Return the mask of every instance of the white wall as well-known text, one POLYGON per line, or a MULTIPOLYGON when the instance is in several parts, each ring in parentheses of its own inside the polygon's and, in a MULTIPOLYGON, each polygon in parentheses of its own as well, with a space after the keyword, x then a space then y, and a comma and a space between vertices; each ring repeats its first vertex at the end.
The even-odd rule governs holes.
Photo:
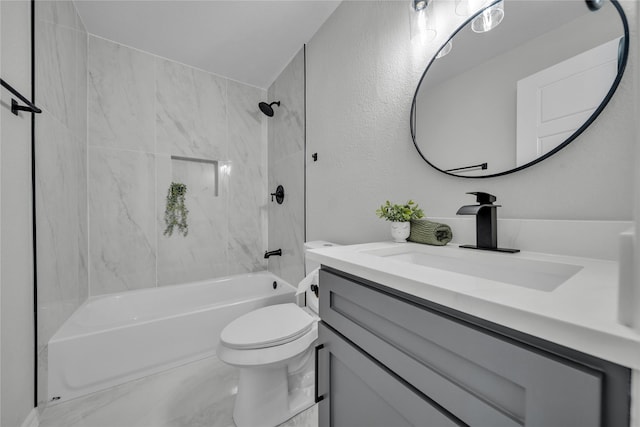
MULTIPOLYGON (((382 1, 378 2, 346 1, 339 7, 307 45, 307 153, 319 152, 320 161, 314 163, 307 157, 307 238, 349 243, 388 239, 388 225, 375 217, 375 208, 388 199, 399 203, 413 197, 423 208, 428 216, 452 217, 460 206, 474 202, 468 191, 487 191, 496 195, 503 206, 499 212, 501 218, 627 220, 632 218, 633 153, 635 134, 633 75, 635 71, 635 49, 619 89, 601 116, 583 135, 556 155, 540 164, 518 173, 502 177, 478 180, 450 177, 435 171, 419 158, 410 140, 409 121, 410 104, 418 80, 435 46, 419 47, 416 39, 412 43, 408 8, 405 2, 382 1)), ((635 2, 622 1, 635 38, 635 2)))
MULTIPOLYGON (((2 123, 0 146, 1 220, 2 239, 0 246, 0 261, 2 304, 0 311, 1 323, 1 377, 2 417, 0 424, 7 427, 20 426, 33 407, 34 379, 33 271, 31 219, 31 114, 23 112, 17 117, 10 112, 11 95, 3 88, 0 112, 2 123)), ((2 78, 27 97, 31 96, 30 27, 30 2, 26 0, 0 2, 2 34, 1 47, 2 65, 1 72, 2 78)))

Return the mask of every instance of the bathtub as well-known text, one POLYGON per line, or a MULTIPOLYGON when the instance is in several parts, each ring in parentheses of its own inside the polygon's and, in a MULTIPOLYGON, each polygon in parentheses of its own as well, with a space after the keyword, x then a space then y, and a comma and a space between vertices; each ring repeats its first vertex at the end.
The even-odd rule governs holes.
POLYGON ((111 387, 215 354, 220 332, 229 322, 245 313, 264 306, 295 301, 295 288, 271 273, 261 272, 178 285, 126 292, 90 298, 75 311, 50 340, 48 346, 48 400, 59 402, 111 387))

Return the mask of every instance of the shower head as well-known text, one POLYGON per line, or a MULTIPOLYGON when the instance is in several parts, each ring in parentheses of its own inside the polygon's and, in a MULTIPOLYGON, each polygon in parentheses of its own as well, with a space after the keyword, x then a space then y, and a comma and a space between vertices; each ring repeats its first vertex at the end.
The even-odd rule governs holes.
POLYGON ((278 106, 280 106, 280 101, 276 101, 269 104, 268 104, 264 102, 260 102, 259 105, 260 110, 267 116, 269 117, 273 117, 274 113, 274 111, 272 107, 274 104, 278 106))

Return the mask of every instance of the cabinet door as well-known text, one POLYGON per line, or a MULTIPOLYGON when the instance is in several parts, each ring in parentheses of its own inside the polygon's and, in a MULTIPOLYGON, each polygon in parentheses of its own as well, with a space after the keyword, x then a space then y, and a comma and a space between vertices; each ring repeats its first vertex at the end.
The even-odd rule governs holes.
MULTIPOLYGON (((320 302, 320 315, 325 322, 360 349, 422 394, 465 423, 477 427, 597 427, 602 426, 601 409, 603 381, 601 374, 586 367, 491 334, 328 271, 321 271, 320 302)), ((605 423, 607 427, 618 425, 605 423)))
POLYGON ((319 327, 318 376, 318 393, 321 393, 319 408, 319 427, 399 427, 422 426, 444 427, 465 425, 421 393, 396 376, 350 343, 323 323, 319 327))

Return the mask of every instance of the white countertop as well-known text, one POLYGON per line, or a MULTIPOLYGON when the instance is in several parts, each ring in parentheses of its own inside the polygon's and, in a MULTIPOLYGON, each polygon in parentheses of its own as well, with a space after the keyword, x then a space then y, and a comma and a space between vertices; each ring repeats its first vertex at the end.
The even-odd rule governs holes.
MULTIPOLYGON (((338 246, 312 250, 307 253, 308 257, 322 264, 375 282, 393 289, 568 347, 634 369, 640 369, 640 334, 617 322, 618 263, 611 261, 527 252, 507 254, 481 252, 489 256, 578 265, 584 267, 553 291, 547 292, 405 262, 365 253, 367 251, 398 248, 424 250, 425 244, 381 242, 346 246, 338 246)), ((429 251, 447 256, 457 256, 463 251, 480 252, 449 245, 442 247, 429 246, 429 251)))

